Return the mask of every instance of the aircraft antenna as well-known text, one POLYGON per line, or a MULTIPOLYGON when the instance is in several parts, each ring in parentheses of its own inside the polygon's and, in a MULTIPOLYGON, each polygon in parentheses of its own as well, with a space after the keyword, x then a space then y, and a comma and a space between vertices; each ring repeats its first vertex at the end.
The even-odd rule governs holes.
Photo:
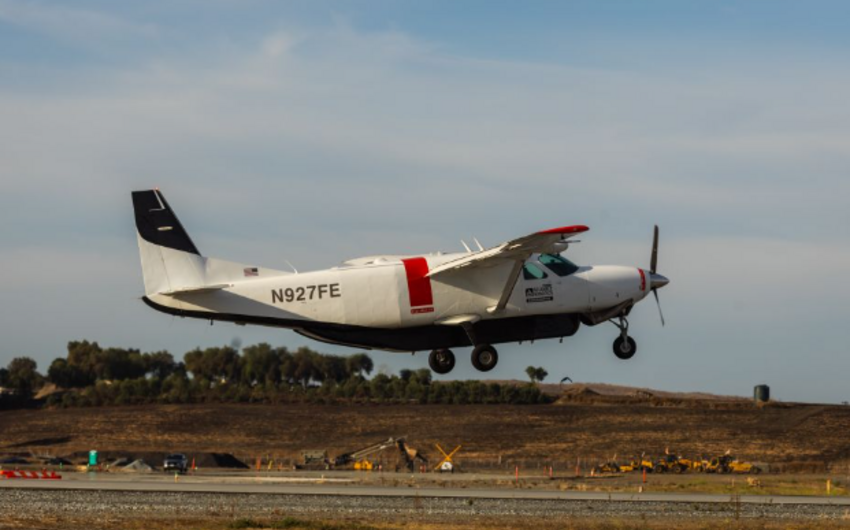
POLYGON ((472 253, 471 249, 469 247, 464 240, 461 240, 462 245, 463 245, 467 252, 468 253, 472 253))
POLYGON ((478 238, 473 238, 474 243, 475 242, 479 249, 479 251, 484 251, 484 247, 481 244, 477 239, 478 238))
POLYGON ((291 262, 289 262, 289 260, 284 259, 284 260, 293 270, 295 274, 299 274, 298 273, 297 269, 293 266, 291 262))

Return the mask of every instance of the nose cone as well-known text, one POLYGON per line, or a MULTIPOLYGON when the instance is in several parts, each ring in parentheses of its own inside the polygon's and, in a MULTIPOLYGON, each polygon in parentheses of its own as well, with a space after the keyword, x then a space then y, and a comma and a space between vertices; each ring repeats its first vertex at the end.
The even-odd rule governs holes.
POLYGON ((650 285, 651 289, 656 289, 661 288, 667 285, 670 281, 668 278, 660 274, 654 273, 650 273, 650 285))

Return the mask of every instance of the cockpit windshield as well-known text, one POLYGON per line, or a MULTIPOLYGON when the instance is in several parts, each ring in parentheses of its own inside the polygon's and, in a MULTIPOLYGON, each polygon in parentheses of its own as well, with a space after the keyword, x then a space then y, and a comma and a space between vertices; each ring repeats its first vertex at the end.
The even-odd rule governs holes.
POLYGON ((534 280, 543 279, 547 278, 547 274, 538 267, 532 263, 525 263, 523 269, 523 275, 525 280, 534 280))
POLYGON ((579 267, 573 263, 559 255, 553 254, 541 254, 539 257, 539 262, 556 274, 561 277, 569 276, 577 271, 579 267))

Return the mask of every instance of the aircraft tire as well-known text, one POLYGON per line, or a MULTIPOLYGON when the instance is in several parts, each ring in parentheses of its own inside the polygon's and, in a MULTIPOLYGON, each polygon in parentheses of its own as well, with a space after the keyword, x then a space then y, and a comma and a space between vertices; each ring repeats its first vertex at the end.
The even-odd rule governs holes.
POLYGON ((447 374, 454 368, 456 361, 455 357, 452 351, 448 349, 434 349, 429 356, 429 365, 432 371, 438 374, 447 374))
POLYGON ((631 337, 627 337, 625 342, 623 337, 618 337, 613 344, 613 353, 620 359, 627 360, 633 357, 637 349, 636 342, 631 337))
POLYGON ((485 372, 492 370, 498 362, 498 352, 490 345, 484 344, 475 347, 472 353, 472 363, 475 368, 480 371, 485 372))

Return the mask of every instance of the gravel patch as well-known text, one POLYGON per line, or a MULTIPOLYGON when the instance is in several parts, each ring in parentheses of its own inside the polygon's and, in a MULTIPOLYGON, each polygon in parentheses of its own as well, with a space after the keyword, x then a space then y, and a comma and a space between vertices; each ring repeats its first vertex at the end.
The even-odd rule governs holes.
POLYGON ((108 517, 112 519, 133 518, 189 519, 249 517, 256 518, 270 518, 284 516, 334 517, 339 516, 378 518, 391 521, 414 520, 450 520, 456 522, 469 518, 509 516, 514 517, 652 518, 709 519, 764 519, 793 521, 850 519, 850 509, 838 506, 749 504, 741 503, 703 504, 697 503, 502 499, 474 499, 415 497, 334 496, 163 492, 126 492, 102 491, 1 489, 0 494, 0 516, 9 516, 16 519, 93 518, 108 517))

